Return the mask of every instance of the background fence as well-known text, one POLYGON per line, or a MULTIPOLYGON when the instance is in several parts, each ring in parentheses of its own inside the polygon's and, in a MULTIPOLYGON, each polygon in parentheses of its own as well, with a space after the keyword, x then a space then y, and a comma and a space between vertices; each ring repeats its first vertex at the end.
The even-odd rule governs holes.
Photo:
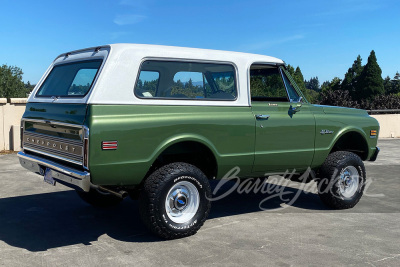
POLYGON ((20 121, 25 110, 26 102, 27 98, 12 98, 9 104, 6 98, 0 98, 0 151, 5 150, 9 150, 20 151, 20 121))

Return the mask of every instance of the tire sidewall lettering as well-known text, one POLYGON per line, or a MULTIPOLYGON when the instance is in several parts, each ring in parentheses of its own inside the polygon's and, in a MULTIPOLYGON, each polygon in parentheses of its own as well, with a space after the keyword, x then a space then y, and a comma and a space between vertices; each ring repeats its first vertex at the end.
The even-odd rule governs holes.
POLYGON ((201 190, 203 188, 202 184, 195 178, 191 176, 181 176, 179 177, 178 177, 173 180, 174 184, 178 182, 178 181, 185 180, 190 179, 188 180, 195 181, 198 186, 201 190))

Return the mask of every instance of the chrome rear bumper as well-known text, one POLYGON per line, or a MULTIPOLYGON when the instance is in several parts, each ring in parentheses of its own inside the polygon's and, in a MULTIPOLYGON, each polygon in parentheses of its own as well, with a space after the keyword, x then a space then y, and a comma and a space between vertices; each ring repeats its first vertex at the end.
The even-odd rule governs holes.
POLYGON ((39 174, 43 174, 45 168, 51 169, 51 174, 54 179, 67 186, 74 188, 78 187, 79 188, 88 193, 91 187, 90 177, 90 173, 86 171, 79 171, 69 167, 67 167, 49 160, 44 159, 36 156, 26 154, 23 152, 19 152, 18 155, 20 163, 22 166, 31 171, 39 174))

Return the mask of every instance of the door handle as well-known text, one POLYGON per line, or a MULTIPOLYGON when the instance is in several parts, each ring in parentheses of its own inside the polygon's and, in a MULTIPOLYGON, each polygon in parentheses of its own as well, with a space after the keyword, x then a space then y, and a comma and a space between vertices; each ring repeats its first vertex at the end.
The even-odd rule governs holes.
POLYGON ((258 114, 254 116, 257 118, 256 119, 264 120, 268 120, 270 116, 271 115, 258 114))

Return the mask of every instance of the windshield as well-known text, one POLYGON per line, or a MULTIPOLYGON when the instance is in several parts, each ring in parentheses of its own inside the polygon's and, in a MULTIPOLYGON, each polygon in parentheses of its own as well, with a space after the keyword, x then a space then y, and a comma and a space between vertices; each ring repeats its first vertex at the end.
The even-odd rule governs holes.
POLYGON ((36 94, 37 97, 82 97, 86 95, 90 89, 101 65, 102 60, 91 60, 89 61, 84 61, 58 65, 54 67, 36 94))

